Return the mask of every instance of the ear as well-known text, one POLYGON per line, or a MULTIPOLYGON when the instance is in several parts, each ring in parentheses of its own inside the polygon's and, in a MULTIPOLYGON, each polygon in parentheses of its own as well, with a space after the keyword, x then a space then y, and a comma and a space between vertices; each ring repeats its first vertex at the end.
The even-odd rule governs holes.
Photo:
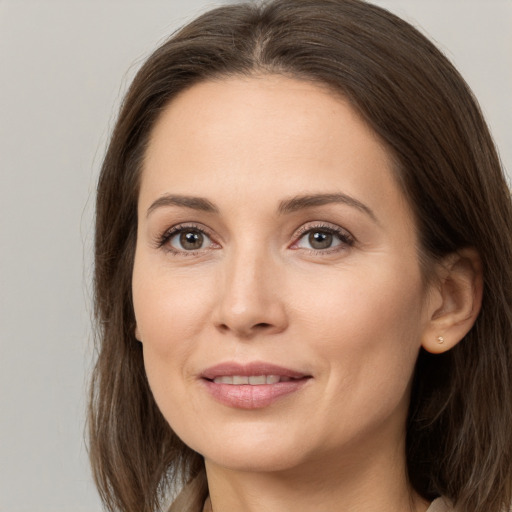
POLYGON ((483 276, 481 260, 475 249, 467 248, 452 254, 443 259, 437 267, 437 282, 433 283, 427 314, 427 324, 423 334, 422 345, 425 350, 432 353, 442 353, 452 348, 464 338, 474 324, 481 308, 483 288, 483 276))
POLYGON ((137 340, 137 341, 142 342, 142 341, 141 337, 140 332, 137 325, 135 327, 134 333, 137 340))

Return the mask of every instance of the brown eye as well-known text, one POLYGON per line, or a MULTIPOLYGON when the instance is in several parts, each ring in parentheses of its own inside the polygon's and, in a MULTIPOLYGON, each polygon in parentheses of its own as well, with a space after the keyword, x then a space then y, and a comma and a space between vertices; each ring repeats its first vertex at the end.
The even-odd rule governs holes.
POLYGON ((340 227, 330 227, 318 226, 304 231, 293 246, 293 248, 314 251, 324 251, 341 249, 353 246, 354 240, 349 232, 340 227))
POLYGON ((308 240, 309 244, 312 248, 317 250, 331 248, 333 241, 333 234, 329 232, 325 231, 311 231, 308 236, 308 240))
POLYGON ((170 246, 178 251, 195 251, 204 249, 211 244, 211 241, 207 235, 200 230, 188 228, 183 228, 174 234, 169 240, 170 246))
POLYGON ((202 248, 204 236, 201 233, 196 231, 194 232, 188 231, 190 232, 184 232, 180 234, 180 243, 183 248, 187 250, 196 250, 202 248))

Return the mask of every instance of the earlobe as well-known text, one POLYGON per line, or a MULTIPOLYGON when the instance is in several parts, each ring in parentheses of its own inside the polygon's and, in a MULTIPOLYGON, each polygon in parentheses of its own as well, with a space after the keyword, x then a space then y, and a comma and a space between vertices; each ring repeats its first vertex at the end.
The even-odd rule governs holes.
POLYGON ((483 276, 481 260, 475 249, 468 248, 459 251, 446 257, 438 266, 437 282, 434 286, 436 298, 432 303, 426 328, 423 334, 422 345, 425 350, 432 353, 441 353, 451 349, 460 342, 473 326, 480 311, 483 291, 483 276))
POLYGON ((135 326, 135 331, 134 329, 135 338, 138 340, 136 341, 142 342, 142 340, 138 326, 135 326))

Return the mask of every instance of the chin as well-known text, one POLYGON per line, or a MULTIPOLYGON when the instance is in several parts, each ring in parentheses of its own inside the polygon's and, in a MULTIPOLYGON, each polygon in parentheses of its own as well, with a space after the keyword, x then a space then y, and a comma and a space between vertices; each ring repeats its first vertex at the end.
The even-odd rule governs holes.
POLYGON ((286 471, 297 467, 301 465, 301 458, 297 452, 297 447, 295 447, 295 453, 290 450, 286 450, 274 449, 270 446, 263 450, 260 446, 253 446, 247 449, 236 450, 228 449, 224 446, 219 450, 210 450, 205 455, 205 459, 213 464, 220 466, 232 471, 242 472, 267 473, 286 471))
POLYGON ((304 443, 299 441, 283 428, 280 433, 261 432, 261 428, 259 433, 248 431, 241 435, 241 432, 229 432, 224 431, 217 436, 206 436, 196 443, 192 439, 184 440, 191 448, 203 455, 205 459, 213 464, 235 471, 252 472, 268 472, 283 471, 300 465, 306 457, 304 443))

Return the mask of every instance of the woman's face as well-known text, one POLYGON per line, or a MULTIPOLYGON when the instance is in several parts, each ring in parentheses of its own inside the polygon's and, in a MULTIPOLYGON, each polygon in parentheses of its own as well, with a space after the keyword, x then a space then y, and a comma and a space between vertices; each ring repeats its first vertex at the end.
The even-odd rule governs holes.
POLYGON ((163 414, 180 439, 211 462, 228 468, 260 471, 289 469, 318 460, 353 460, 353 454, 377 456, 402 449, 411 377, 428 318, 428 292, 421 278, 413 217, 393 174, 391 159, 384 146, 346 101, 312 83, 274 76, 236 78, 200 83, 180 95, 166 108, 153 131, 143 168, 138 210, 138 234, 133 276, 133 296, 138 338, 142 341, 145 365, 151 389, 163 414))

